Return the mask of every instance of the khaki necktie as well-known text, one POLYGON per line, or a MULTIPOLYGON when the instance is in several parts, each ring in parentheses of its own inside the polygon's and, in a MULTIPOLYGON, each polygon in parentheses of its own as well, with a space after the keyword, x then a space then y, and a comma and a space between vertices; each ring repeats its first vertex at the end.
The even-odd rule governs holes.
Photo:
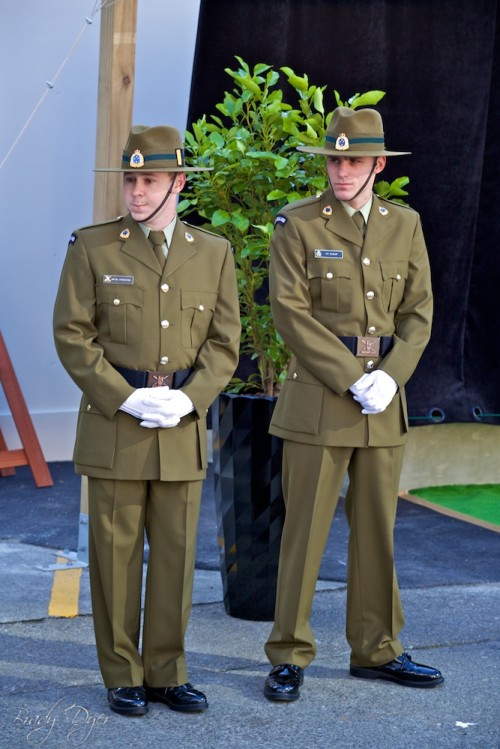
POLYGON ((366 228, 366 224, 363 215, 360 211, 357 211, 353 214, 352 218, 364 239, 366 228))
POLYGON ((163 245, 165 242, 165 235, 163 231, 150 231, 148 237, 148 238, 152 245, 154 253, 157 258, 161 268, 163 268, 165 261, 165 255, 163 251, 163 245))

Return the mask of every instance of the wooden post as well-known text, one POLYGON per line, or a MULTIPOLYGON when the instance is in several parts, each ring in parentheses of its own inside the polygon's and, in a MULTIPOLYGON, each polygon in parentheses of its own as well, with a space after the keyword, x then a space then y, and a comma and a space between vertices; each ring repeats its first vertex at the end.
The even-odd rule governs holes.
MULTIPOLYGON (((100 50, 96 150, 96 167, 115 167, 121 164, 123 148, 132 125, 133 95, 135 71, 136 24, 137 16, 137 0, 126 0, 126 2, 105 4, 101 12, 100 50)), ((123 212, 122 197, 123 173, 102 173, 96 172, 95 177, 93 218, 96 223, 114 218, 123 212)), ((88 483, 84 475, 81 482, 80 517, 80 527, 78 549, 78 558, 84 562, 88 563, 88 483)))
POLYGON ((30 466, 37 487, 53 486, 53 481, 43 454, 27 408, 26 403, 13 368, 2 334, 0 332, 0 378, 23 448, 15 450, 8 450, 1 432, 0 433, 0 476, 12 475, 14 467, 26 465, 30 466))
MULTIPOLYGON (((2 477, 15 475, 15 468, 11 467, 0 468, 0 476, 2 477)), ((2 455, 2 453, 8 450, 7 445, 3 436, 1 429, 0 430, 0 458, 2 455)))
MULTIPOLYGON (((137 8, 137 0, 129 0, 125 2, 104 4, 101 13, 100 50, 96 150, 96 167, 115 167, 121 164, 122 151, 132 124, 133 94, 134 85, 137 8)), ((97 173, 95 174, 93 219, 96 223, 114 218, 123 213, 122 194, 123 175, 119 173, 97 173)))

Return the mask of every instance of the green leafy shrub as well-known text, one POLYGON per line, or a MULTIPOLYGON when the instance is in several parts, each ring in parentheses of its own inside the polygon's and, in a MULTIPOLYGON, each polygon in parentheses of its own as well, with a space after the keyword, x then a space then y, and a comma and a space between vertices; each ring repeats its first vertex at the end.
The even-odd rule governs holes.
MULTIPOLYGON (((225 236, 234 248, 242 324, 241 354, 255 362, 255 370, 245 379, 235 377, 228 388, 230 392, 252 391, 275 396, 285 375, 289 352, 273 324, 267 290, 269 250, 275 216, 285 203, 322 193, 327 187, 326 157, 298 152, 297 145, 323 145, 327 125, 336 106, 375 106, 385 94, 381 91, 371 91, 353 96, 345 103, 334 90, 334 107, 325 114, 326 87, 310 84, 307 75, 297 76, 291 68, 283 67, 278 71, 268 64, 257 63, 252 70, 240 57, 236 57, 239 66, 236 70, 224 69, 235 85, 216 106, 217 114, 205 115, 192 124, 185 134, 186 154, 191 164, 213 165, 214 171, 192 173, 179 205, 179 213, 186 218, 194 212, 204 220, 206 228, 225 236)), ((374 189, 382 196, 400 200, 407 194, 404 189, 409 180, 404 176, 391 183, 379 182, 374 189)))

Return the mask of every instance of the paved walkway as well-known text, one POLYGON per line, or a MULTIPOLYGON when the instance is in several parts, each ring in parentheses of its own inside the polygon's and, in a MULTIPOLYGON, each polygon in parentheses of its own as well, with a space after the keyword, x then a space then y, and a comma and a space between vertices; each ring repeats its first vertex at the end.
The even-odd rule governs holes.
MULTIPOLYGON (((0 480, 0 746, 11 749, 38 746, 56 749, 78 746, 112 749, 116 747, 239 749, 250 747, 307 747, 311 749, 429 749, 433 747, 500 749, 500 535, 405 504, 398 520, 398 568, 407 622, 402 639, 415 660, 440 667, 446 678, 444 686, 431 690, 408 689, 386 682, 356 680, 348 675, 349 654, 344 636, 345 614, 345 523, 339 516, 327 550, 315 600, 312 622, 318 642, 318 657, 307 670, 300 701, 290 704, 274 704, 263 699, 262 686, 269 667, 262 648, 271 623, 240 620, 225 614, 217 555, 213 496, 208 489, 203 500, 193 611, 186 639, 191 682, 207 693, 211 709, 200 715, 183 715, 153 703, 147 716, 129 719, 110 713, 97 664, 94 645, 87 569, 62 571, 49 569, 72 533, 76 538, 79 501, 77 486, 62 470, 53 490, 34 490, 20 469, 16 478, 0 480), (64 576, 78 576, 77 616, 51 615, 55 588, 58 601, 64 601, 64 576), (74 513, 53 512, 64 494, 74 513)), ((67 577, 67 598, 73 597, 76 583, 67 577)))

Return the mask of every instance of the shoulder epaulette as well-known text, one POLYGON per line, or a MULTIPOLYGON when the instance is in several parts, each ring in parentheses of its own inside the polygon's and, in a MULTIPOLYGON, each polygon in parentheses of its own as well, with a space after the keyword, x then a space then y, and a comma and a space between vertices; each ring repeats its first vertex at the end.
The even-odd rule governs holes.
POLYGON ((227 238, 222 235, 208 229, 204 227, 202 227, 188 223, 187 221, 181 220, 181 223, 192 230, 201 232, 213 237, 227 241, 227 238))
POLYGON ((399 206, 399 207, 411 210, 415 210, 409 205, 398 202, 397 200, 391 199, 377 195, 378 199, 383 202, 387 203, 393 207, 395 206, 399 206))
POLYGON ((107 221, 94 224, 90 224, 79 228, 72 233, 69 240, 69 244, 74 244, 80 233, 85 233, 87 239, 92 238, 96 235, 100 237, 112 237, 113 228, 115 224, 121 221, 123 217, 121 216, 107 221))
POLYGON ((304 206, 311 205, 320 200, 321 194, 316 196, 311 196, 304 198, 302 198, 287 204, 283 209, 284 210, 288 211, 300 208, 304 206))
POLYGON ((108 220, 101 222, 95 223, 80 227, 77 231, 96 228, 104 226, 111 225, 117 223, 123 219, 123 216, 118 216, 113 219, 108 220))

